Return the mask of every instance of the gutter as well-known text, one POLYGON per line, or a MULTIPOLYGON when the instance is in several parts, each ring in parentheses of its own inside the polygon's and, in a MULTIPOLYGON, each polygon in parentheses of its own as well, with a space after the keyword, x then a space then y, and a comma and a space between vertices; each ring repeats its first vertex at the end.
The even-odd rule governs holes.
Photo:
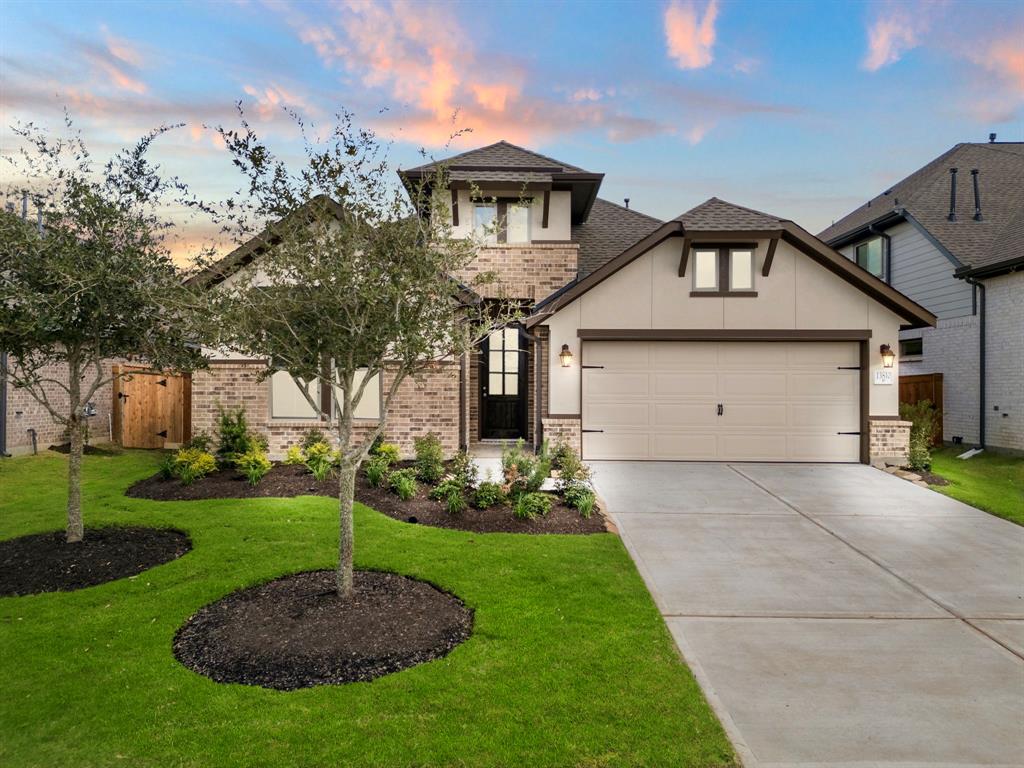
POLYGON ((979 443, 978 447, 984 449, 985 445, 986 407, 985 389, 986 381, 986 293, 984 283, 967 274, 961 275, 954 273, 956 277, 964 280, 979 292, 979 443))
POLYGON ((867 223, 845 233, 834 237, 824 242, 831 247, 835 249, 862 239, 867 234, 877 234, 876 228, 882 226, 888 226, 904 220, 905 212, 904 208, 896 208, 867 223))

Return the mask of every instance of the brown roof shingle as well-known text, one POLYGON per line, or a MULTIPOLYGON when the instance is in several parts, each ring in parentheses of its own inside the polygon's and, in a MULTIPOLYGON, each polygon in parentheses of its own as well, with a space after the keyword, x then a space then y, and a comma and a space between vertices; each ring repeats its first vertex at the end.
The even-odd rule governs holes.
POLYGON ((572 227, 571 239, 580 245, 578 272, 578 277, 583 278, 662 225, 662 221, 632 209, 628 209, 606 200, 597 197, 586 221, 572 227))
POLYGON ((688 230, 709 231, 754 230, 763 230, 778 229, 783 220, 779 217, 724 201, 716 197, 713 197, 675 218, 688 230))
POLYGON ((836 241, 887 215, 906 211, 950 253, 965 266, 972 268, 988 267, 1024 255, 1024 143, 960 143, 820 233, 818 237, 827 242, 836 241), (956 221, 949 221, 950 172, 951 167, 957 167, 956 221), (974 198, 971 169, 978 169, 982 220, 974 220, 974 198))

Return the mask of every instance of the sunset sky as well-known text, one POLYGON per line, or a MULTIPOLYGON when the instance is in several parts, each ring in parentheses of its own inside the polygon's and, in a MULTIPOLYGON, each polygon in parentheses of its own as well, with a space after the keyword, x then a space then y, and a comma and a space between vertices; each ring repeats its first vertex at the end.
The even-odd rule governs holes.
POLYGON ((234 121, 233 103, 241 99, 255 124, 284 153, 296 150, 296 133, 281 109, 288 104, 322 126, 341 105, 395 141, 393 156, 400 165, 417 164, 419 147, 436 150, 456 125, 474 131, 456 144, 459 151, 504 138, 606 176, 601 195, 662 218, 672 217, 713 195, 779 214, 816 231, 959 141, 984 141, 992 130, 1003 140, 1024 140, 1024 4, 1017 2, 900 2, 841 3, 704 1, 575 3, 277 2, 22 3, 6 0, 0 7, 0 92, 3 152, 13 147, 9 125, 18 118, 57 126, 66 104, 96 154, 105 156, 163 121, 188 124, 160 142, 162 161, 206 196, 222 195, 239 183, 208 125, 234 121))

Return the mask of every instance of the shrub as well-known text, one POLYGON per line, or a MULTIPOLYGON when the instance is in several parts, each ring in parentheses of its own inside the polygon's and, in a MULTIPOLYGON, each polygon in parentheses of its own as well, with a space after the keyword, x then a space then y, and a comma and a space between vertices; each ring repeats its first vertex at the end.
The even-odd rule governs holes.
POLYGON ((552 497, 543 493, 532 492, 520 494, 516 500, 513 511, 515 517, 519 519, 527 519, 532 520, 539 516, 544 516, 548 514, 552 505, 552 497))
POLYGON ((178 450, 175 456, 174 465, 174 473, 184 485, 189 485, 196 480, 206 476, 217 468, 217 460, 212 454, 193 448, 187 448, 178 450))
POLYGON ((570 445, 564 441, 560 441, 556 445, 551 454, 552 462, 552 467, 561 471, 564 467, 565 462, 568 457, 576 457, 576 453, 570 445))
POLYGON ((303 434, 300 446, 303 452, 308 451, 310 447, 320 443, 324 444, 328 444, 329 442, 325 434, 321 429, 315 427, 306 430, 303 434))
POLYGON ((164 457, 159 466, 158 472, 163 480, 171 480, 175 475, 176 458, 174 454, 171 454, 164 457))
POLYGON ((400 459, 400 448, 395 444, 382 442, 378 444, 376 443, 371 449, 371 455, 385 459, 389 465, 397 463, 400 459))
POLYGON ((464 450, 458 452, 453 459, 450 466, 450 475, 453 480, 457 482, 464 491, 468 491, 472 489, 477 485, 478 479, 478 469, 470 454, 464 450))
POLYGON ((196 435, 195 435, 181 447, 186 448, 194 448, 204 452, 209 452, 213 443, 213 438, 205 431, 203 431, 196 435))
POLYGON ((464 487, 457 479, 450 477, 431 490, 429 495, 432 499, 445 502, 447 509, 450 514, 459 514, 467 509, 467 505, 464 494, 464 487))
POLYGON ((938 409, 928 400, 923 400, 913 404, 901 403, 899 409, 901 418, 912 423, 910 432, 908 464, 912 469, 930 469, 931 463, 931 448, 940 426, 938 409))
POLYGON ((473 496, 473 505, 479 509, 487 509, 499 505, 505 501, 505 495, 503 490, 501 484, 490 481, 483 481, 477 488, 473 496))
POLYGON ((364 470, 366 476, 371 485, 375 487, 383 487, 388 477, 388 473, 390 464, 384 456, 377 455, 370 458, 366 463, 364 470))
POLYGON ((305 457, 301 449, 298 445, 293 445, 288 448, 283 464, 291 466, 305 464, 305 457))
POLYGON ((255 448, 259 448, 265 451, 267 447, 265 438, 250 432, 245 414, 245 408, 241 408, 230 410, 220 409, 218 436, 218 446, 216 452, 217 463, 221 466, 233 466, 238 457, 249 452, 255 448))
POLYGON ((272 464, 262 449, 255 447, 248 452, 240 456, 236 460, 235 465, 238 470, 247 477, 250 484, 254 486, 258 484, 262 479, 272 468, 272 464))
POLYGON ((572 448, 566 446, 559 456, 560 468, 559 477, 556 484, 558 491, 564 493, 566 488, 570 485, 577 482, 589 485, 591 478, 591 469, 583 462, 572 448))
POLYGON ((562 492, 567 505, 578 510, 581 516, 585 518, 589 518, 593 511, 596 500, 596 496, 592 488, 584 482, 574 480, 566 485, 562 492))
POLYGON ((418 485, 416 481, 416 470, 412 468, 401 470, 396 470, 389 475, 389 483, 391 490, 397 494, 401 500, 405 501, 410 499, 415 496, 418 490, 418 485))
POLYGON ((415 462, 416 474, 419 480, 431 484, 435 483, 444 475, 443 449, 439 437, 431 432, 425 436, 414 440, 416 458, 415 462))

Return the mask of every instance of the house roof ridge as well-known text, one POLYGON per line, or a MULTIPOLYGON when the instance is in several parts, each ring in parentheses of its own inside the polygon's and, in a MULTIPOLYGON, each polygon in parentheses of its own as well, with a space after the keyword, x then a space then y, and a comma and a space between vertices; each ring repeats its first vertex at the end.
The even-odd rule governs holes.
MULTIPOLYGON (((466 150, 446 158, 434 159, 420 165, 406 169, 402 172, 407 173, 426 170, 439 164, 452 165, 457 165, 457 161, 477 153, 482 153, 497 147, 503 147, 511 149, 550 164, 557 166, 564 172, 590 173, 586 169, 570 164, 552 157, 512 143, 502 138, 501 140, 485 145, 466 150)), ((506 167, 495 165, 495 168, 506 167)))
POLYGON ((637 216, 643 217, 654 223, 664 223, 664 220, 654 216, 652 216, 636 209, 621 205, 605 198, 598 197, 597 200, 599 200, 603 203, 614 206, 621 210, 637 216))

